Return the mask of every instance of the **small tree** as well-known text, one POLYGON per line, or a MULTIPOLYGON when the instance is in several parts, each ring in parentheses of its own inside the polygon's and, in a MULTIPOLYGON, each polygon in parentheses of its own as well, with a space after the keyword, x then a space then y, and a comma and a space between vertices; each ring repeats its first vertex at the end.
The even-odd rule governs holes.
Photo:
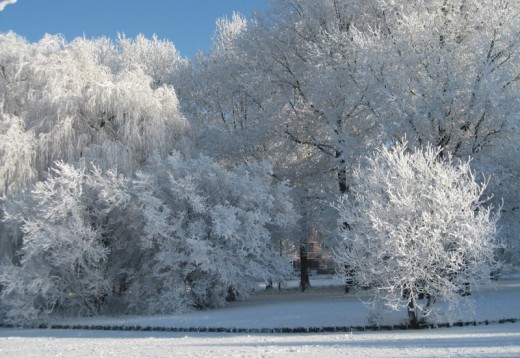
POLYGON ((393 309, 407 308, 410 324, 416 325, 424 321, 433 312, 434 304, 439 300, 447 302, 451 313, 461 304, 462 296, 468 296, 471 288, 490 276, 499 264, 495 259, 495 251, 499 246, 496 241, 496 223, 499 217, 481 198, 487 183, 478 183, 468 161, 454 163, 450 155, 442 156, 442 149, 431 146, 410 151, 407 142, 389 148, 384 147, 367 160, 366 166, 354 171, 355 186, 351 197, 343 196, 337 206, 339 212, 340 238, 336 253, 337 266, 346 268, 343 273, 346 279, 353 279, 357 285, 376 287, 372 303, 384 303, 393 309))

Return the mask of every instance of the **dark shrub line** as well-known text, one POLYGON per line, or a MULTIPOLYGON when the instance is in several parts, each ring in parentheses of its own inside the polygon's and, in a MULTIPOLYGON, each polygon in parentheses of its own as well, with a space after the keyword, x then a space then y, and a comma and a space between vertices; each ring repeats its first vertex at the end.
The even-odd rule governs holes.
POLYGON ((235 327, 231 328, 219 327, 169 327, 147 326, 132 325, 128 326, 124 325, 77 325, 55 324, 41 324, 33 326, 20 326, 12 324, 0 324, 1 328, 47 329, 81 330, 126 331, 163 332, 218 333, 262 333, 267 334, 286 333, 290 334, 313 333, 355 332, 374 331, 411 330, 472 326, 491 325, 495 324, 516 323, 520 321, 518 318, 506 318, 497 320, 471 321, 460 321, 455 323, 425 324, 421 324, 414 326, 406 324, 390 325, 345 326, 302 327, 262 328, 239 328, 235 327))

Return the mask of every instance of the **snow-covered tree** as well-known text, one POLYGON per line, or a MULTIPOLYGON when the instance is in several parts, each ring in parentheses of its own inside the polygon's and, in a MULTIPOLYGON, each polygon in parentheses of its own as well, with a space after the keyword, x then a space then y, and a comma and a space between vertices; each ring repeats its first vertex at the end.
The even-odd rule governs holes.
MULTIPOLYGON (((139 37, 134 41, 121 38, 117 44, 106 38, 90 40, 81 37, 69 43, 59 36, 47 36, 32 45, 12 32, 0 36, 0 194, 11 196, 39 180, 44 180, 46 174, 56 161, 62 161, 77 168, 91 169, 93 164, 103 171, 114 170, 130 176, 147 161, 151 155, 167 156, 172 150, 189 151, 188 125, 181 113, 174 89, 166 83, 183 63, 171 43, 139 37)), ((0 245, 4 254, 16 251, 16 244, 9 232, 15 230, 0 222, 0 245)), ((1 255, 0 261, 13 261, 9 255, 1 255)))
POLYGON ((288 196, 288 188, 284 183, 274 184, 266 164, 252 165, 231 170, 226 169, 212 159, 203 156, 192 160, 183 160, 178 153, 163 161, 157 162, 145 171, 138 173, 133 189, 144 224, 139 239, 140 256, 148 259, 132 273, 126 298, 134 309, 143 309, 153 312, 166 312, 193 307, 209 307, 223 305, 228 298, 246 298, 258 281, 284 280, 290 270, 288 263, 280 254, 279 241, 272 235, 280 235, 295 222, 296 217, 288 196))
POLYGON ((289 195, 289 186, 272 178, 269 165, 262 163, 228 169, 207 156, 188 160, 177 152, 163 160, 158 155, 130 179, 114 171, 76 169, 64 163, 56 163, 57 169, 44 181, 38 182, 29 193, 6 199, 5 206, 7 219, 18 224, 23 234, 14 260, 1 265, 2 304, 7 308, 8 317, 14 322, 33 323, 52 313, 77 314, 92 314, 111 311, 116 305, 119 311, 159 313, 218 306, 230 299, 242 299, 248 296, 259 281, 282 281, 292 272, 289 263, 281 254, 281 241, 297 220, 289 195))
POLYGON ((155 35, 149 40, 144 35, 139 35, 134 39, 130 39, 121 34, 116 44, 116 56, 113 56, 111 63, 114 72, 133 71, 139 68, 147 75, 153 79, 153 89, 165 85, 171 85, 178 82, 178 77, 188 65, 188 61, 182 58, 172 42, 158 39, 155 35))
POLYGON ((257 160, 268 160, 272 163, 275 176, 282 180, 289 180, 293 189, 292 194, 298 203, 297 208, 301 213, 301 223, 292 233, 291 241, 305 240, 310 233, 315 224, 324 224, 318 220, 323 215, 317 202, 330 202, 331 197, 326 194, 331 186, 337 190, 334 180, 334 173, 328 164, 313 148, 288 140, 284 129, 290 115, 288 105, 291 90, 285 82, 276 76, 279 65, 273 63, 269 57, 271 53, 265 43, 272 34, 264 32, 255 19, 246 19, 235 13, 231 19, 219 19, 214 37, 214 45, 207 55, 200 53, 192 63, 189 85, 183 86, 179 96, 182 106, 194 132, 194 142, 198 148, 226 163, 242 164, 257 160), (267 72, 271 68, 274 72, 267 72))
MULTIPOLYGON (((180 97, 190 121, 202 123, 212 129, 197 137, 207 149, 238 160, 248 157, 275 157, 274 168, 278 176, 291 179, 302 198, 310 198, 308 205, 320 212, 338 191, 347 192, 351 183, 350 173, 364 153, 406 135, 413 144, 432 143, 443 147, 457 157, 475 156, 474 166, 480 171, 501 173, 494 178, 493 186, 501 186, 504 191, 516 191, 516 181, 508 180, 516 173, 509 155, 514 146, 504 146, 501 142, 515 143, 520 133, 515 119, 520 110, 519 93, 519 3, 514 1, 444 0, 402 2, 375 0, 278 0, 272 2, 269 10, 252 21, 230 21, 219 29, 234 29, 221 47, 221 36, 216 36, 215 50, 194 67, 195 91, 187 91, 180 97), (479 160, 490 155, 499 160, 479 160)), ((505 201, 505 224, 512 225, 519 220, 515 202, 505 201)), ((514 233, 513 228, 503 233, 514 233)))
POLYGON ((30 193, 19 196, 18 200, 11 199, 7 204, 7 219, 19 222, 23 235, 21 247, 17 254, 20 262, 2 265, 0 273, 2 303, 8 308, 7 316, 15 322, 33 323, 49 313, 58 311, 79 314, 91 314, 97 312, 110 288, 104 276, 108 253, 108 249, 103 241, 102 231, 95 223, 86 191, 86 178, 84 170, 74 168, 60 161, 52 174, 44 181, 38 182, 30 193))
POLYGON ((217 22, 212 49, 208 54, 199 53, 192 61, 186 75, 182 76, 183 81, 177 87, 184 112, 189 119, 196 147, 230 163, 243 164, 251 160, 266 160, 273 132, 268 126, 264 126, 264 114, 261 115, 264 101, 272 100, 267 91, 271 88, 265 86, 261 87, 255 77, 261 74, 249 70, 253 66, 252 59, 244 58, 241 41, 248 28, 248 21, 242 16, 235 13, 231 19, 221 18, 217 22))
POLYGON ((0 111, 0 156, 2 163, 0 170, 0 193, 6 194, 15 193, 36 180, 37 174, 34 165, 36 154, 35 148, 36 140, 33 133, 25 131, 25 124, 20 118, 10 115, 2 115, 0 111))
MULTIPOLYGON (((2 222, 0 244, 3 249, 3 300, 13 318, 22 313, 21 307, 33 307, 26 311, 32 318, 47 310, 67 310, 91 314, 117 296, 124 296, 129 309, 157 312, 178 310, 191 306, 205 307, 222 304, 226 296, 245 297, 256 280, 281 280, 289 266, 280 255, 280 237, 296 218, 288 196, 288 185, 272 177, 268 165, 258 164, 249 156, 244 167, 219 155, 228 168, 207 157, 189 160, 190 144, 187 122, 181 114, 172 83, 183 83, 186 64, 170 42, 138 37, 134 40, 121 36, 116 43, 104 38, 92 40, 81 38, 68 42, 58 36, 47 36, 33 45, 13 33, 0 34, 0 138, 6 139, 0 143, 0 193, 7 195, 4 205, 9 221, 2 222), (98 260, 88 259, 93 247, 105 250, 98 260), (87 276, 99 274, 99 287, 89 283, 87 276), (26 194, 16 194, 39 180, 34 189, 26 194), (98 271, 84 265, 81 260, 95 263, 98 271), (56 168, 56 173, 46 178, 48 168, 56 168), (35 268, 40 260, 43 268, 39 273, 35 268), (77 265, 78 274, 74 276, 73 265, 77 265), (80 251, 67 250, 69 244, 80 251), (53 217, 57 210, 64 217, 53 217)), ((215 46, 215 57, 231 57, 232 45, 246 22, 236 14, 231 22, 221 20, 216 36, 222 46, 215 46)))
MULTIPOLYGON (((164 84, 182 61, 176 54, 174 47, 157 40, 145 41, 141 36, 134 42, 121 37, 119 47, 106 38, 91 40, 80 38, 68 43, 60 36, 47 36, 32 45, 13 33, 0 34, 0 102, 5 120, 17 117, 23 124, 17 126, 26 133, 25 153, 29 153, 27 148, 32 148, 33 156, 25 165, 31 165, 39 180, 43 178, 47 170, 58 159, 72 164, 80 163, 87 168, 91 161, 103 169, 114 168, 129 174, 145 163, 148 157, 155 151, 164 157, 174 149, 183 150, 186 145, 186 135, 187 124, 180 112, 177 97, 172 87, 164 84), (139 60, 148 55, 147 62, 139 60), (130 51, 137 59, 131 58, 130 51)), ((22 165, 13 162, 13 158, 5 158, 10 167, 5 171, 14 172, 13 166, 22 165)), ((26 181, 27 175, 19 180, 26 181)))
POLYGON ((483 197, 487 182, 478 183, 468 161, 454 161, 448 151, 441 156, 442 149, 429 146, 411 151, 405 141, 390 148, 383 147, 371 157, 366 159, 366 165, 355 170, 353 174, 355 181, 351 195, 342 197, 337 206, 339 213, 340 239, 335 250, 337 263, 345 278, 361 286, 374 286, 373 302, 383 302, 391 309, 407 308, 410 323, 415 325, 427 319, 442 302, 449 305, 447 312, 454 313, 464 298, 483 281, 487 281, 499 265, 495 255, 500 246, 496 239, 498 212, 494 212, 483 197))

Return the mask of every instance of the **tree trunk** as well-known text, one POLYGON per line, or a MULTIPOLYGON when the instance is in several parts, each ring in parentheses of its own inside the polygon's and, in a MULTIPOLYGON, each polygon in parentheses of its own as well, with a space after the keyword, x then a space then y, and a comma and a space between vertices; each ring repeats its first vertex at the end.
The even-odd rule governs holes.
POLYGON ((340 159, 339 158, 341 157, 341 152, 336 152, 336 159, 338 159, 339 159, 339 168, 338 166, 337 171, 337 175, 340 193, 342 194, 346 194, 349 190, 349 186, 347 183, 347 174, 346 163, 344 159, 340 159))
POLYGON ((300 246, 300 287, 302 292, 304 292, 306 288, 310 287, 309 272, 307 253, 306 245, 302 243, 300 246))
POLYGON ((345 293, 349 293, 351 287, 353 287, 354 283, 354 281, 353 276, 354 272, 350 267, 350 266, 346 264, 345 267, 345 282, 344 291, 345 293))
POLYGON ((415 303, 413 297, 411 297, 411 293, 410 295, 407 308, 408 312, 409 322, 412 327, 417 327, 419 322, 418 320, 417 313, 415 307, 415 303))

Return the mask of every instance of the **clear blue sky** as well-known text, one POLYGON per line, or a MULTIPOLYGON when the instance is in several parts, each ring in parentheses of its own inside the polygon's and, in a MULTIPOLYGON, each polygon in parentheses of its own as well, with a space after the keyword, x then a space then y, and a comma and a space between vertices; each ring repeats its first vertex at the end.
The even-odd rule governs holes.
POLYGON ((183 57, 192 57, 198 49, 206 50, 210 47, 216 19, 223 16, 231 17, 233 11, 237 11, 249 17, 256 10, 265 10, 270 0, 18 0, 13 4, 7 5, 0 13, 0 32, 14 31, 31 42, 39 41, 45 33, 63 34, 67 40, 84 35, 88 38, 104 36, 115 38, 118 33, 123 33, 128 37, 135 37, 139 32, 150 38, 154 33, 160 38, 172 41, 183 57))

